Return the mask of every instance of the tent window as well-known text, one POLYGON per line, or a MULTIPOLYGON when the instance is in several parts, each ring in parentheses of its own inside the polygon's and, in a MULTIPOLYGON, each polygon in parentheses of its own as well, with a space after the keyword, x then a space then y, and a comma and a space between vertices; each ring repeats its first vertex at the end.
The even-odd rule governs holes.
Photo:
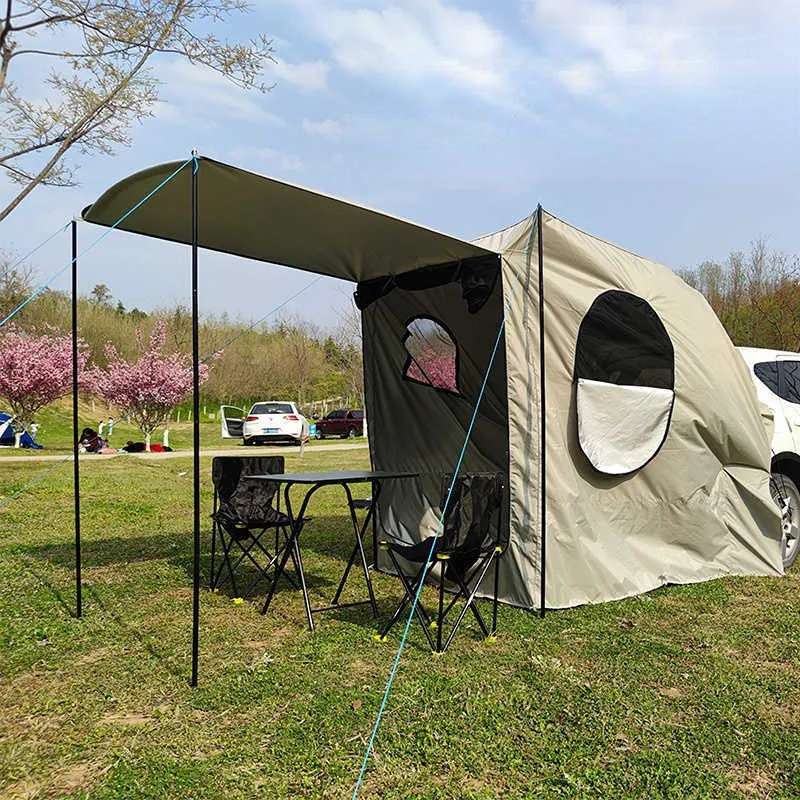
POLYGON ((458 387, 458 348, 452 336, 442 323, 432 318, 420 316, 413 319, 407 324, 403 342, 408 355, 404 369, 403 377, 407 380, 460 395, 458 387))
POLYGON ((754 365, 754 373, 767 388, 775 394, 779 394, 778 369, 778 364, 775 362, 761 362, 754 365))
POLYGON ((617 290, 604 292, 594 302, 581 323, 575 366, 578 377, 620 385, 657 387, 672 390, 674 386, 674 352, 670 338, 659 317, 647 301, 629 293, 617 290))
POLYGON ((655 457, 666 438, 674 403, 674 349, 667 331, 654 309, 643 299, 627 292, 612 290, 598 296, 581 322, 576 345, 575 372, 579 442, 582 450, 596 470, 609 474, 626 474, 642 467, 655 457))

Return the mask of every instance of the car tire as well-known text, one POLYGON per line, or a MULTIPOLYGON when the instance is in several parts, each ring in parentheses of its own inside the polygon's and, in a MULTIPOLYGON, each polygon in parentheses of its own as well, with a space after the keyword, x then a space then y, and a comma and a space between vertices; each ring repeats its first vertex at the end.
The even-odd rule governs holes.
POLYGON ((356 438, 358 434, 357 433, 356 429, 352 427, 349 427, 347 433, 347 438, 352 439, 356 438))
POLYGON ((314 439, 321 440, 325 437, 323 437, 323 433, 319 430, 317 429, 315 433, 314 439))
POLYGON ((783 473, 777 472, 772 474, 770 482, 770 489, 772 496, 782 513, 782 534, 783 562, 784 570, 791 568, 800 552, 800 491, 794 481, 783 473))
POLYGON ((243 438, 243 445, 246 446, 251 446, 252 444, 252 442, 250 440, 243 438))

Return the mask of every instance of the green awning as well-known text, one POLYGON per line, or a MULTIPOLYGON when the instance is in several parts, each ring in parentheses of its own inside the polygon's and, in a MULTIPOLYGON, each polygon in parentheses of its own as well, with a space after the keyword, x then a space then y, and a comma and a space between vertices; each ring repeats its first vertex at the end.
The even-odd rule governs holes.
MULTIPOLYGON (((204 248, 353 281, 396 275, 426 266, 487 255, 491 251, 464 241, 364 207, 256 174, 206 158, 197 157, 199 245, 204 248)), ((115 184, 81 214, 86 221, 162 239, 191 244, 192 207, 191 200, 192 162, 185 166, 156 193, 118 224, 114 224, 181 166, 181 162, 169 162, 140 171, 115 184)))

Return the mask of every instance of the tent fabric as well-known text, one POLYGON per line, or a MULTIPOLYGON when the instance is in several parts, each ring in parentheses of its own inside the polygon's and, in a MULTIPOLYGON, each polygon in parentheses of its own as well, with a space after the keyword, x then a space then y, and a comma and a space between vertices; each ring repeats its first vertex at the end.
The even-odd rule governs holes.
MULTIPOLYGON (((198 221, 200 247, 353 281, 394 276, 428 266, 493 255, 487 249, 371 209, 256 174, 206 158, 198 157, 198 221)), ((189 163, 142 205, 115 226, 119 229, 186 244, 192 243, 191 189, 193 164, 189 163)), ((86 221, 111 227, 182 165, 179 161, 147 168, 118 182, 82 212, 86 221)))
MULTIPOLYGON (((438 528, 441 475, 452 471, 464 451, 459 472, 505 472, 509 546, 500 564, 500 599, 525 608, 549 607, 556 608, 623 598, 669 583, 692 583, 730 574, 781 575, 780 517, 769 491, 770 434, 746 368, 708 304, 669 269, 587 234, 542 210, 505 229, 468 243, 356 205, 205 159, 199 159, 199 246, 359 282, 358 295, 362 316, 365 392, 373 469, 418 472, 416 479, 385 483, 378 505, 378 517, 385 533, 412 544, 433 534, 438 528), (651 459, 626 474, 610 475, 596 469, 581 447, 578 418, 578 381, 599 379, 626 394, 630 384, 671 392, 671 410, 662 443, 651 459), (623 293, 654 319, 648 344, 627 321, 609 336, 636 378, 591 362, 586 375, 576 347, 581 327, 597 299, 602 313, 584 329, 606 336, 625 314, 623 293), (436 322, 454 344, 424 357, 442 356, 447 362, 433 380, 412 369, 408 346, 419 347, 424 318, 436 322), (653 364, 652 355, 665 353, 668 341, 672 355, 653 364), (540 251, 545 292, 539 292, 540 251)), ((186 168, 118 227, 187 244, 191 239, 190 168, 186 168)), ((86 220, 110 226, 181 164, 175 162, 140 172, 114 186, 83 213, 86 220)), ((648 450, 661 423, 655 422, 635 436, 621 424, 617 429, 648 450)))
MULTIPOLYGON (((769 494, 770 443, 747 370, 705 299, 665 267, 596 238, 542 211, 542 247, 545 290, 544 340, 546 388, 546 526, 545 605, 553 608, 623 598, 669 583, 694 583, 727 574, 781 575, 779 516, 769 494), (581 449, 578 438, 575 368, 577 336, 582 322, 598 296, 611 289, 630 293, 646 300, 662 322, 674 347, 674 404, 666 438, 657 455, 640 469, 622 476, 605 475, 594 468, 581 449)), ((509 306, 505 335, 508 387, 512 557, 501 561, 501 587, 505 601, 536 608, 539 604, 541 539, 537 424, 540 417, 538 301, 536 221, 532 218, 500 233, 477 241, 484 247, 502 247, 503 283, 509 306)))
POLYGON ((672 390, 653 387, 619 385, 579 378, 576 390, 576 410, 579 443, 583 452, 596 470, 605 474, 622 475, 639 469, 655 456, 666 438, 674 397, 672 390))
MULTIPOLYGON (((0 412, 0 445, 5 446, 15 446, 16 442, 16 432, 13 425, 14 417, 4 412, 0 412)), ((24 448, 39 449, 43 449, 42 445, 35 442, 32 436, 25 429, 20 438, 20 446, 24 448)))

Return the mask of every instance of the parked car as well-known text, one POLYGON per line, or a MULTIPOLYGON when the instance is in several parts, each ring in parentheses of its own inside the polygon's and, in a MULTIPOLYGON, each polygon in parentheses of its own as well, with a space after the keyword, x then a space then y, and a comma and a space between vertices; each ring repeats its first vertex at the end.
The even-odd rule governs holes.
POLYGON ((759 400, 772 410, 774 421, 770 488, 773 498, 781 509, 784 549, 783 564, 787 569, 793 565, 800 550, 800 353, 753 348, 738 348, 752 373, 759 400))
POLYGON ((290 442, 301 443, 309 438, 309 423, 299 410, 296 404, 290 401, 261 401, 254 403, 245 416, 242 409, 231 406, 220 407, 222 432, 223 438, 243 438, 243 445, 254 445, 271 443, 290 442))
POLYGON ((321 439, 327 436, 337 436, 341 438, 354 438, 358 436, 363 436, 364 414, 363 409, 338 409, 330 412, 316 423, 316 438, 321 439))

